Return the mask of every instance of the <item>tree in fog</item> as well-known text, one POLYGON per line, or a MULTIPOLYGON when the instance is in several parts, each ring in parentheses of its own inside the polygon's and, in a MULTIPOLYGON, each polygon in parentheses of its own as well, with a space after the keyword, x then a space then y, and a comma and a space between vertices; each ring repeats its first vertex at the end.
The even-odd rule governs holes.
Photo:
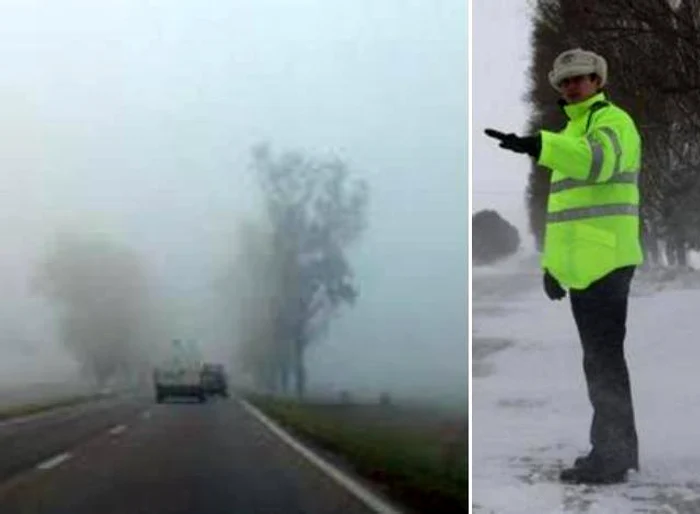
POLYGON ((94 235, 64 234, 57 237, 44 258, 37 275, 37 285, 56 310, 61 340, 80 365, 85 375, 99 385, 103 385, 112 378, 132 379, 145 371, 150 357, 148 348, 144 343, 144 333, 148 324, 148 285, 143 266, 137 256, 127 248, 94 235))
MULTIPOLYGON (((610 71, 610 97, 629 112, 638 124, 643 140, 643 159, 640 187, 642 195, 642 233, 646 256, 651 263, 659 263, 662 253, 669 264, 685 265, 688 250, 700 247, 700 138, 700 0, 537 0, 532 35, 533 56, 530 71, 530 88, 528 97, 533 107, 528 127, 532 131, 542 128, 557 129, 564 126, 565 118, 556 103, 558 96, 548 83, 547 74, 556 55, 567 48, 578 46, 598 52, 607 59, 610 71)), ((529 177, 527 193, 530 226, 538 247, 542 246, 546 203, 550 177, 548 172, 534 165, 529 177)))
POLYGON ((346 250, 362 233, 366 224, 366 209, 368 201, 368 188, 365 182, 354 177, 346 164, 337 158, 322 159, 291 151, 275 156, 267 145, 259 145, 252 150, 253 166, 260 183, 271 228, 270 239, 278 296, 272 309, 274 313, 273 334, 276 377, 282 390, 288 390, 292 378, 297 395, 303 396, 307 380, 307 370, 305 364, 305 352, 309 345, 324 333, 333 316, 342 305, 353 305, 359 295, 346 250))
POLYGON ((223 313, 229 334, 236 343, 233 365, 241 372, 251 378, 257 388, 272 391, 277 389, 286 370, 284 363, 290 359, 283 354, 290 349, 275 341, 275 323, 284 294, 282 287, 280 259, 273 252, 273 240, 270 227, 260 220, 245 219, 238 223, 233 245, 234 251, 230 261, 225 263, 225 267, 217 285, 224 309, 223 313))
POLYGON ((493 210, 483 210, 474 214, 472 218, 472 257, 475 265, 489 264, 514 254, 520 246, 520 239, 517 229, 511 224, 500 216, 498 212, 493 210))

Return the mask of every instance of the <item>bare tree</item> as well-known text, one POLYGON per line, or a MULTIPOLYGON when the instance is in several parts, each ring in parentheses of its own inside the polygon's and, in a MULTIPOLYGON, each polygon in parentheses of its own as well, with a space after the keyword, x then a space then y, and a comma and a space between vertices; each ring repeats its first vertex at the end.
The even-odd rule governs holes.
POLYGON ((217 288, 223 299, 224 313, 231 338, 235 342, 234 365, 245 375, 251 378, 258 389, 274 392, 288 388, 290 370, 288 364, 290 350, 286 340, 277 341, 275 336, 276 322, 280 315, 286 293, 282 279, 283 263, 281 257, 274 252, 272 230, 263 221, 246 219, 238 224, 234 244, 235 250, 229 262, 224 265, 223 275, 218 282, 217 288))
POLYGON ((285 377, 293 376, 297 395, 303 396, 307 380, 307 371, 304 358, 308 345, 324 334, 335 312, 343 304, 352 305, 359 296, 346 250, 362 233, 366 225, 366 209, 369 191, 365 182, 354 178, 346 164, 338 159, 321 159, 305 156, 297 152, 287 152, 275 157, 267 145, 259 145, 253 149, 253 167, 259 178, 272 228, 272 247, 279 264, 282 299, 276 314, 274 340, 286 350, 278 353, 285 359, 282 363, 283 387, 289 386, 285 377))

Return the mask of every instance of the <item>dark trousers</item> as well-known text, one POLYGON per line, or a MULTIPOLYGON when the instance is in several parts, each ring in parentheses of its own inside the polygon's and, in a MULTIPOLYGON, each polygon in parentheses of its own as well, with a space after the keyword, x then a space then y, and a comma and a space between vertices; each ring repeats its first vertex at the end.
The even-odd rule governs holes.
POLYGON ((583 290, 572 290, 570 294, 573 313, 578 329, 583 349, 583 363, 590 401, 594 410, 590 433, 590 442, 592 446, 592 456, 604 466, 612 468, 638 468, 638 443, 632 402, 630 381, 624 353, 624 341, 626 333, 627 304, 634 267, 624 267, 612 272, 583 290))

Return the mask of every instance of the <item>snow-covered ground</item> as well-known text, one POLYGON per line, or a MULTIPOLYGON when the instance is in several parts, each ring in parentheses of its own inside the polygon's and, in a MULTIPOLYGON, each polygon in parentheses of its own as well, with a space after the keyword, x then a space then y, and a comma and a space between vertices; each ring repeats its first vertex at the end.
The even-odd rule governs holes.
POLYGON ((533 259, 514 260, 491 268, 473 268, 473 433, 471 498, 475 514, 624 513, 700 513, 700 287, 697 273, 658 284, 658 276, 636 276, 630 303, 626 349, 630 369, 640 444, 640 473, 631 473, 629 484, 597 487, 562 485, 557 480, 558 470, 588 450, 588 433, 591 411, 586 394, 581 349, 568 301, 550 302, 541 290, 541 277, 533 259))

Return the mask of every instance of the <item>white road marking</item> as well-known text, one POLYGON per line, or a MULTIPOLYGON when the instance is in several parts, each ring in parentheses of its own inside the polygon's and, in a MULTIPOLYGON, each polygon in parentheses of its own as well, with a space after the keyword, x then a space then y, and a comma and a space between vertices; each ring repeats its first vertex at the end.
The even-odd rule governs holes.
POLYGON ((70 453, 66 452, 60 454, 37 465, 37 469, 44 471, 49 470, 58 466, 72 457, 70 453))
POLYGON ((354 495, 377 514, 404 514, 399 510, 392 506, 352 478, 303 445, 271 419, 245 400, 241 399, 239 401, 245 409, 272 432, 340 485, 354 495))
POLYGON ((151 412, 147 410, 142 413, 142 418, 145 419, 149 419, 151 416, 151 412))
POLYGON ((112 435, 118 435, 125 431, 127 427, 126 425, 119 425, 112 427, 108 432, 112 435))

